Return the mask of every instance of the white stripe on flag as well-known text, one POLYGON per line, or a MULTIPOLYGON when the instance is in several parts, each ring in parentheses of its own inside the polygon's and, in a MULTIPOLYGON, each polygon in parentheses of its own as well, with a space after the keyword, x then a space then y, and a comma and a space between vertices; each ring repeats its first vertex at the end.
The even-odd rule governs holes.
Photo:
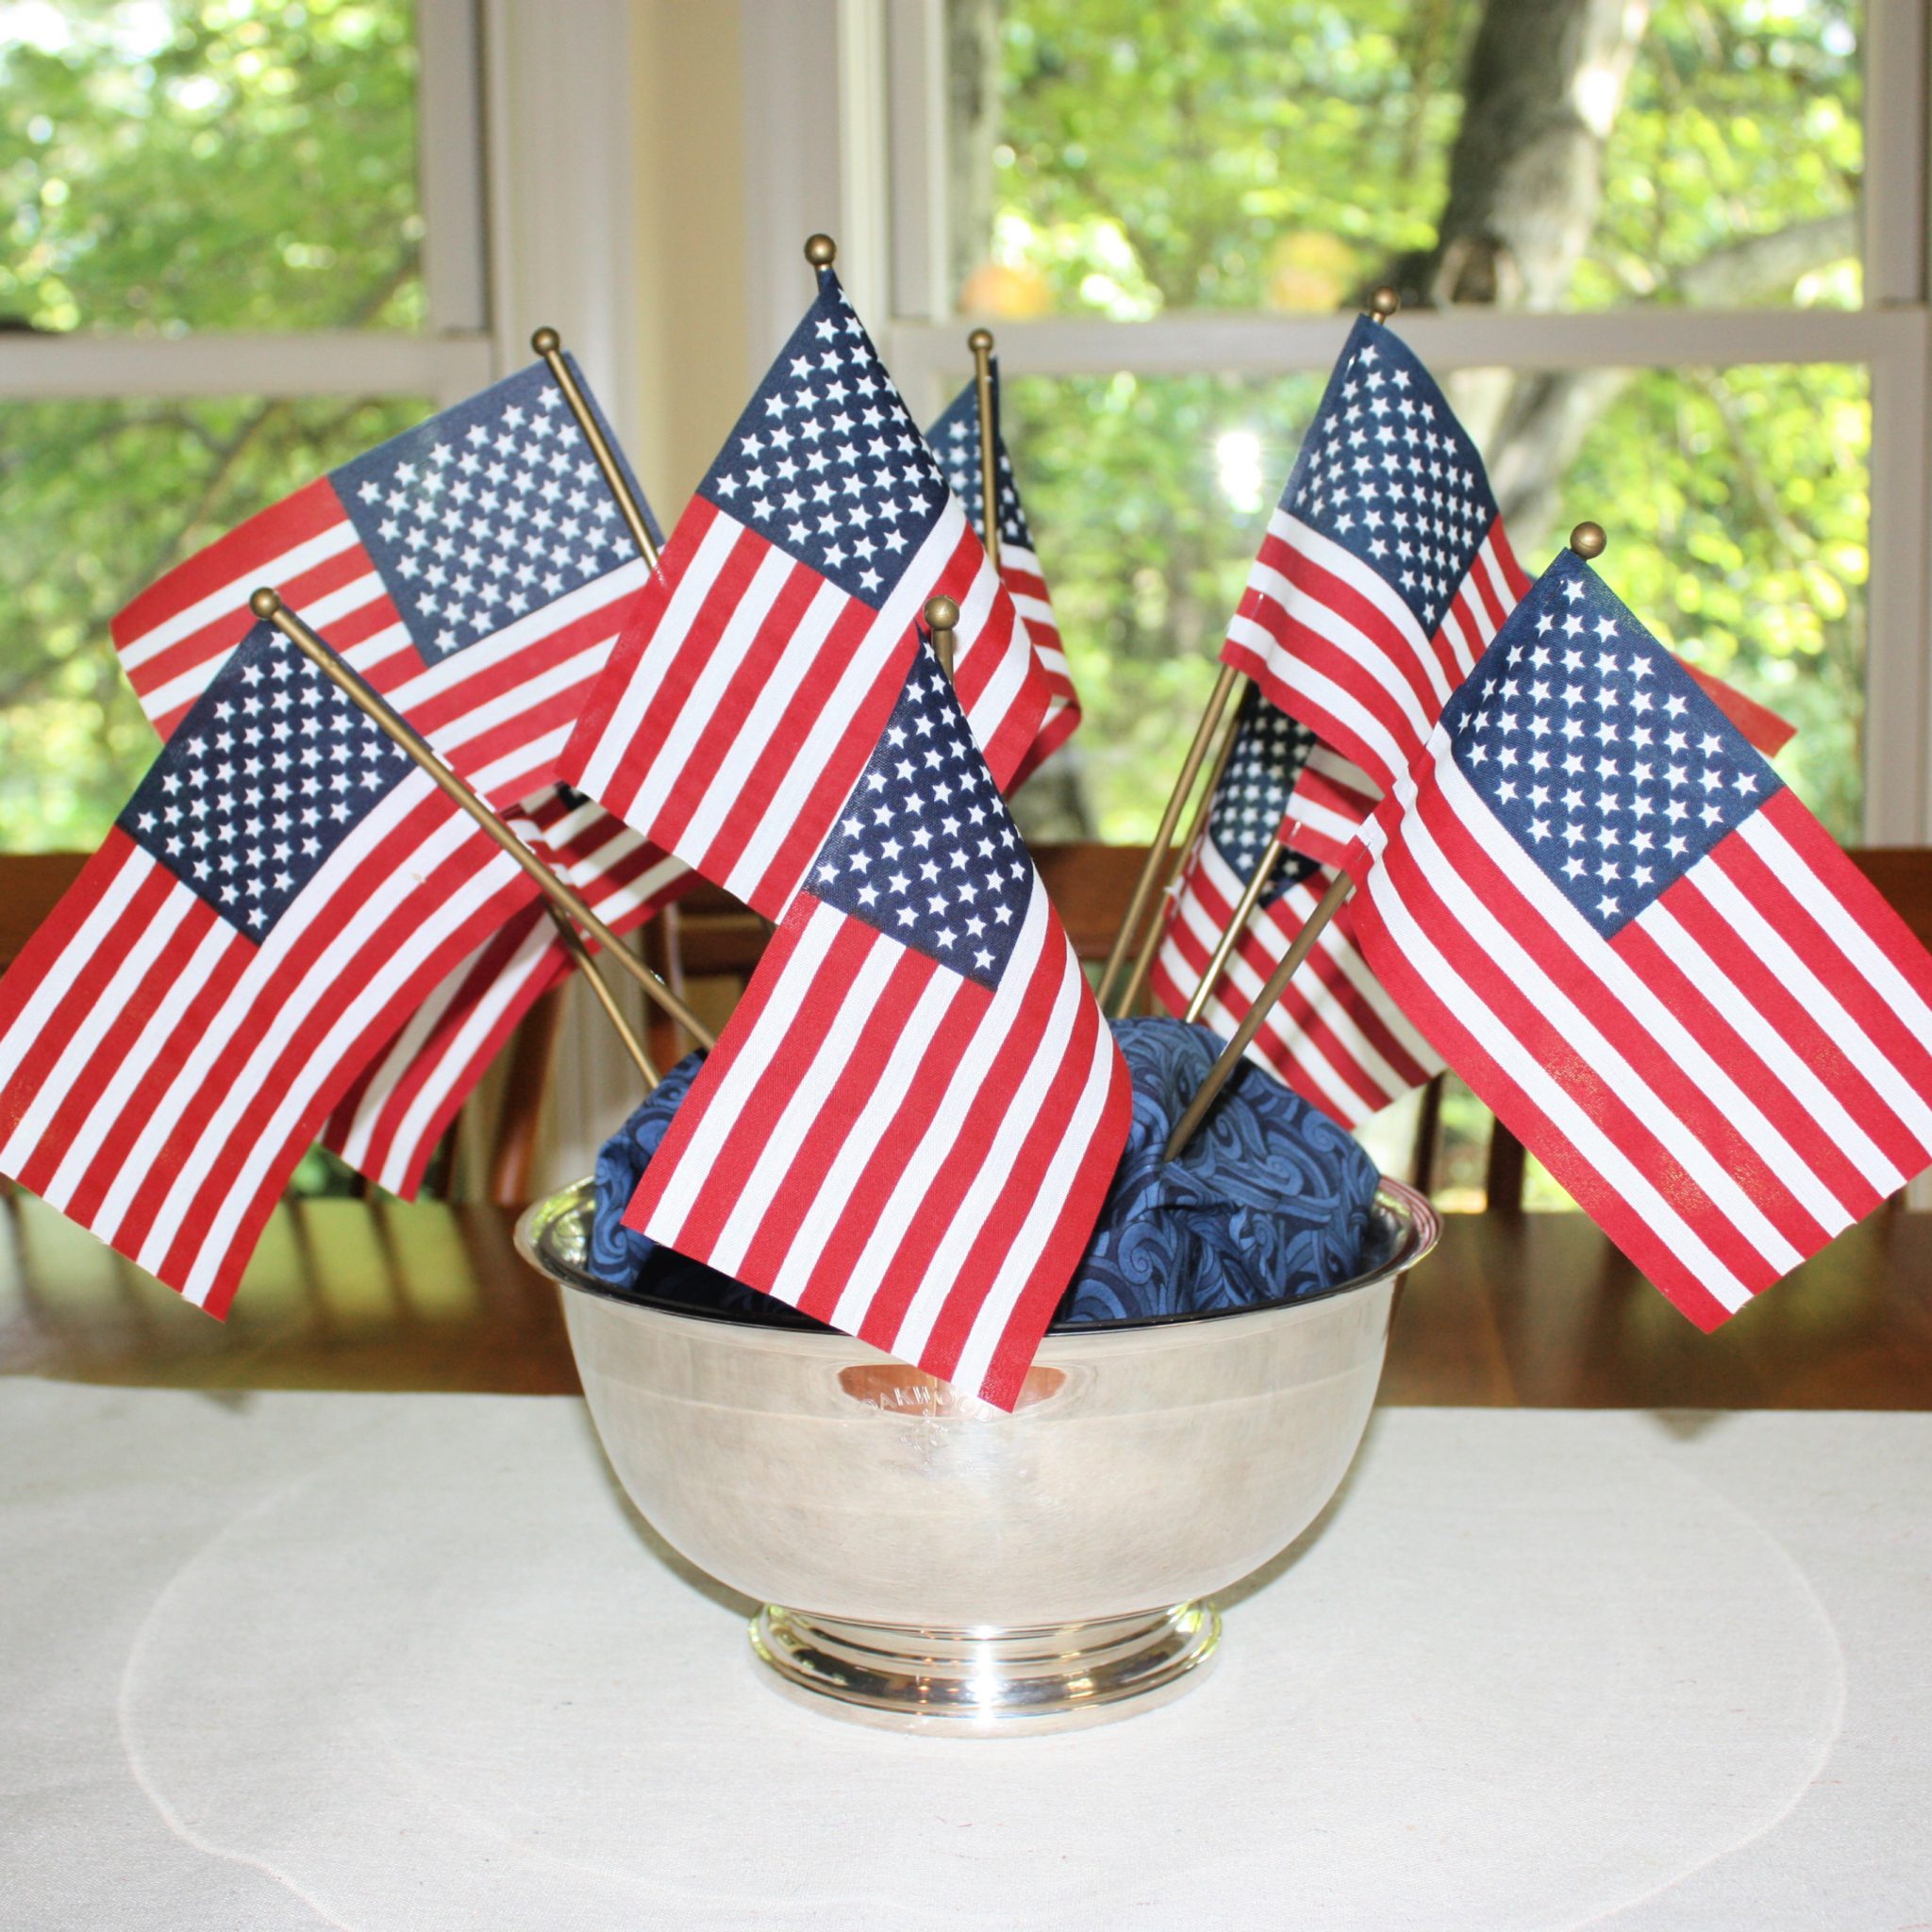
MULTIPOLYGON (((579 788, 603 801, 615 774, 672 663, 677 659, 679 651, 744 529, 723 511, 717 511, 691 558, 676 581, 649 641, 593 747, 579 788)), ((625 816, 636 816, 627 800, 618 800, 611 807, 625 816)))
MULTIPOLYGON (((1014 1016, 1025 995, 1049 926, 1044 893, 1036 877, 1023 923, 999 982, 964 1047, 943 1096, 918 1146, 912 1150, 850 1274, 830 1321, 832 1325, 856 1333, 936 1175, 941 1173, 990 1074, 999 1045, 1010 1032, 1014 1016)), ((917 1353, 917 1347, 904 1341, 908 1327, 903 1322, 891 1349, 894 1354, 917 1353)))
MULTIPOLYGON (((170 1138, 207 1082, 213 1062, 259 999, 261 986, 325 906, 408 812, 419 794, 408 778, 398 784, 348 835, 278 922, 225 994, 224 999, 178 1067, 167 1090, 143 1121, 132 1149, 119 1166, 92 1225, 100 1238, 110 1242, 142 1188, 150 1182, 170 1138)), ((102 1100, 75 1132, 75 1151, 90 1160, 108 1140, 122 1117, 120 1108, 109 1110, 102 1100)), ((129 1064, 144 1069, 159 1061, 172 1037, 160 1031, 158 1013, 126 1056, 129 1064)))
POLYGON ((761 814, 724 883, 729 890, 749 889, 761 879, 806 808, 859 708, 860 701, 900 645, 924 604, 915 588, 937 581, 964 524, 956 505, 949 504, 883 606, 874 617, 841 675, 839 682, 799 742, 769 806, 761 814))
POLYGON ((1882 1195, 1903 1187, 1907 1177, 1891 1162, 1804 1058, 1751 1003, 1741 997, 1734 982, 1661 900, 1657 900, 1641 913, 1634 924, 1662 950, 1804 1108, 1832 1136, 1840 1152, 1882 1195))
MULTIPOLYGON (((869 1016, 904 953, 894 941, 874 942, 841 994, 837 1010, 818 1039, 811 1060, 781 1106, 708 1257, 711 1266, 734 1275, 797 1156, 818 1124, 820 1111, 840 1081, 856 1041, 863 1036, 869 1016)), ((828 908, 814 907, 812 924, 827 918, 828 908)), ((837 934, 838 917, 828 920, 828 939, 837 934)))
MULTIPOLYGON (((1054 1232, 1054 1223, 1093 1140, 1112 1080, 1112 1042, 1104 1021, 1096 1035, 1086 1081, 1065 1130, 1057 1137, 1052 1158, 1031 1192, 1026 1216, 974 1320, 952 1378, 956 1386, 970 1389, 981 1387, 1019 1297, 1054 1232)), ((1084 977, 1069 953, 1074 980, 1084 991, 1084 977)))
POLYGON ((1733 926, 1765 967, 1778 978, 1837 1046, 1874 1092, 1922 1144, 1932 1143, 1932 1110, 1880 1046, 1876 1045, 1787 939, 1719 866, 1706 862, 1687 875, 1723 920, 1733 926))
POLYGON ((780 1265, 779 1277, 805 1279, 834 1233, 866 1167, 902 1108, 929 1044, 953 1003, 953 981, 942 973, 927 981, 898 1034, 893 1051, 855 1122, 841 1135, 838 1150, 780 1265))
POLYGON ((288 582, 357 543, 355 528, 343 512, 341 521, 267 561, 251 566, 247 573, 159 622, 118 650, 124 667, 133 671, 183 640, 232 613, 246 612, 249 594, 264 583, 288 582))
MULTIPOLYGON (((356 1002, 339 1016, 318 1046, 291 1068, 271 1066, 271 1041, 265 1039, 242 1076, 245 1085, 258 1065, 264 1079, 272 1071, 281 1075, 275 1089, 278 1102, 265 1130, 254 1138, 209 1224, 208 1234, 184 1281, 184 1293, 196 1302, 205 1302, 221 1270, 242 1217, 261 1188, 268 1168, 326 1081, 339 1076, 340 1066, 366 1026, 368 1011, 391 1001, 425 958, 492 896, 511 885, 520 874, 508 855, 497 854, 461 882, 455 891, 424 912, 407 945, 385 958, 356 1002)), ((354 958, 356 946, 336 947, 343 966, 354 958)))
MULTIPOLYGON (((595 578, 514 620, 479 641, 438 659, 388 693, 391 704, 406 710, 425 706, 497 669, 519 651, 542 642, 642 588, 649 574, 641 559, 633 558, 595 578)), ((608 653, 608 642, 586 647, 584 654, 608 653)), ((602 668, 600 655, 591 671, 602 668)))
MULTIPOLYGON (((1469 885, 1440 847, 1422 814, 1412 813, 1404 827, 1406 847, 1439 901, 1457 906, 1458 922, 1471 940, 1578 1053, 1603 1083, 1684 1170, 1779 1274, 1795 1267, 1806 1257, 1776 1227, 1695 1131, 1650 1084, 1571 996, 1469 885)), ((1514 838, 1465 783, 1451 759, 1435 769, 1445 801, 1476 844, 1500 859, 1514 838)), ((1531 904, 1532 911, 1544 917, 1559 945, 1584 964, 1591 964, 1588 950, 1605 950, 1606 943, 1534 867, 1534 881, 1562 906, 1531 904)), ((1526 886, 1511 873, 1512 885, 1526 886)))
MULTIPOLYGON (((1786 1190, 1820 1225, 1834 1231, 1851 1213, 1698 1038, 1599 934, 1498 822, 1474 791, 1453 758, 1438 764, 1437 773, 1446 805, 1495 862, 1536 916, 1548 924, 1560 944, 1670 1057, 1740 1130, 1786 1190)), ((1441 867, 1449 868, 1418 818, 1409 826, 1410 841, 1425 841, 1441 867)), ((1735 988, 1719 1009, 1727 1016, 1747 1003, 1735 988)), ((1769 1250, 1747 1224, 1740 1226, 1773 1259, 1783 1254, 1789 1243, 1769 1250)), ((1444 873, 1431 882, 1444 899, 1454 896, 1444 873)), ((1783 1273, 1804 1257, 1791 1249, 1792 1258, 1780 1264, 1783 1273)), ((1707 1186, 1712 1199, 1732 1212, 1723 1195, 1707 1186)), ((1488 919, 1479 903, 1470 909, 1488 919)))
MULTIPOLYGON (((729 1135, 741 1125, 748 1096, 755 1094, 773 1059, 786 1041, 795 1016, 795 1001, 776 996, 769 998, 738 1045, 682 1158, 675 1163, 644 1231, 655 1241, 675 1248, 729 1135)), ((830 908, 815 905, 799 933, 796 947, 783 968, 783 979, 802 991, 817 974, 843 919, 830 908)))
MULTIPOLYGON (((128 853, 108 887, 62 951, 62 958, 96 958, 110 943, 113 933, 146 874, 147 857, 142 847, 128 853)), ((12 1022, 0 1036, 0 1088, 10 1082, 23 1058, 71 991, 72 981, 63 974, 49 974, 34 989, 12 1022)))
MULTIPOLYGON (((1372 871, 1365 888, 1394 943, 1402 949, 1428 987, 1524 1095, 1651 1226, 1679 1262, 1728 1310, 1735 1311, 1750 1298, 1743 1285, 1623 1151, 1459 976, 1407 906, 1384 868, 1372 871)), ((1471 895, 1459 889, 1454 903, 1458 911, 1470 905, 1471 895)))
POLYGON ((1852 965, 1904 1024, 1923 1041, 1932 1041, 1932 1012, 1914 987, 1873 940, 1861 923, 1840 902, 1781 830, 1759 811, 1746 819, 1739 830, 1784 887, 1843 952, 1852 965))
MULTIPOLYGON (((15 1172, 42 1139, 55 1114, 80 1086, 79 1075, 92 1060, 107 1032, 123 1018, 130 998, 152 968, 152 963, 200 902, 188 888, 171 878, 166 897, 131 944, 124 941, 111 976, 73 1024, 54 1063, 0 1149, 0 1171, 15 1172)), ((142 852, 124 867, 114 882, 116 889, 125 877, 165 870, 142 852)), ((34 1031, 25 1014, 10 1031, 29 1041, 34 1031)), ((94 958, 69 945, 67 955, 76 958, 94 958)), ((63 992, 73 984, 63 974, 58 982, 63 992)))
POLYGON ((1384 724, 1357 696, 1281 646, 1257 621, 1237 613, 1226 629, 1229 640, 1257 656, 1291 690, 1355 733, 1392 773, 1407 765, 1408 754, 1384 724))

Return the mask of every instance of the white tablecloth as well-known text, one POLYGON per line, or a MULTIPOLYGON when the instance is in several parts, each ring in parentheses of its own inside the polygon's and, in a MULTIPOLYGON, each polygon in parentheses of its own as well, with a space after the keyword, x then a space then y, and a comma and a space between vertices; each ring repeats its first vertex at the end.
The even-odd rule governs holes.
POLYGON ((1910 1927, 1932 1920, 1932 1417, 1390 1410, 1379 1414, 1341 1503, 1292 1556, 1227 1599, 1224 1658, 1196 1691, 1130 1723, 1079 1734, 974 1744, 842 1726, 786 1703, 760 1680, 742 1636, 746 1609, 655 1544, 608 1478, 580 1404, 561 1399, 128 1391, 0 1383, 0 1925, 75 1928, 812 1927, 1614 1928, 1628 1932, 1910 1927))

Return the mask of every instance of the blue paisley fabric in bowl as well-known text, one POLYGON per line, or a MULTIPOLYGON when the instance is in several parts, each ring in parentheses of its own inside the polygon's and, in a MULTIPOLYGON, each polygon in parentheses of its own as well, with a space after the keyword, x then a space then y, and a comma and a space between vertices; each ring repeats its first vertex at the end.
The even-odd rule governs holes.
MULTIPOLYGON (((1341 1127, 1257 1066, 1243 1063, 1182 1156, 1170 1164, 1159 1158, 1169 1135, 1221 1049, 1212 1031, 1162 1017, 1113 1022, 1114 1036, 1133 1078, 1133 1112, 1128 1142, 1080 1268, 1055 1315, 1056 1329, 1209 1314, 1307 1298, 1374 1266, 1377 1229, 1371 1210, 1377 1178, 1373 1163, 1341 1127)), ((703 1062, 696 1053, 679 1063, 599 1153, 589 1266, 619 1294, 718 1317, 808 1328, 819 1324, 709 1268, 663 1249, 622 1224, 622 1213, 703 1062)))
POLYGON ((1305 1298, 1361 1272, 1377 1177, 1374 1164, 1344 1129, 1255 1064, 1242 1062, 1182 1155, 1171 1163, 1160 1158, 1168 1138, 1220 1052, 1222 1041, 1211 1030, 1163 1017, 1112 1022, 1114 1036, 1133 1079, 1133 1111, 1128 1141, 1085 1256, 1055 1319, 1058 1327, 1198 1314, 1305 1298))

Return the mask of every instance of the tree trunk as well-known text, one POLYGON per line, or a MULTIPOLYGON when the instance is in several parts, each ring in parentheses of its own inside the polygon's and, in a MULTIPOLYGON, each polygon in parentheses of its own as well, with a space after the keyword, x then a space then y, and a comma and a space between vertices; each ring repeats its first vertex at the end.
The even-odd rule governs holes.
POLYGON ((1588 245, 1601 193, 1602 158, 1648 18, 1648 0, 1488 0, 1472 51, 1461 124, 1451 159, 1448 195, 1435 250, 1405 264, 1406 297, 1433 307, 1453 302, 1552 308, 1562 304, 1574 268, 1588 245))

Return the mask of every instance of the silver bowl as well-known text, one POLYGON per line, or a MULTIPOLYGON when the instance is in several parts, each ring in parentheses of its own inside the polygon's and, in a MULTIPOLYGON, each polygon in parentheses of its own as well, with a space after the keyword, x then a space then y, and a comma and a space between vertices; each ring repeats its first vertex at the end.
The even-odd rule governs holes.
POLYGON ((1145 1709, 1197 1680, 1219 1642, 1220 1617, 1205 1600, 1268 1561, 1305 1530, 1339 1489, 1373 1407, 1400 1277, 1435 1244, 1441 1224, 1423 1196, 1385 1178, 1376 1198, 1380 1265, 1323 1295, 1273 1307, 1088 1328, 1047 1336, 1008 1415, 843 1335, 621 1299, 586 1271, 592 1188, 585 1181, 528 1209, 516 1231, 523 1254, 560 1285, 570 1339, 599 1439, 628 1496, 662 1536, 702 1570, 766 1607, 752 1623, 752 1644, 782 1687, 825 1711, 900 1728, 996 1736, 1094 1723, 1145 1709))

